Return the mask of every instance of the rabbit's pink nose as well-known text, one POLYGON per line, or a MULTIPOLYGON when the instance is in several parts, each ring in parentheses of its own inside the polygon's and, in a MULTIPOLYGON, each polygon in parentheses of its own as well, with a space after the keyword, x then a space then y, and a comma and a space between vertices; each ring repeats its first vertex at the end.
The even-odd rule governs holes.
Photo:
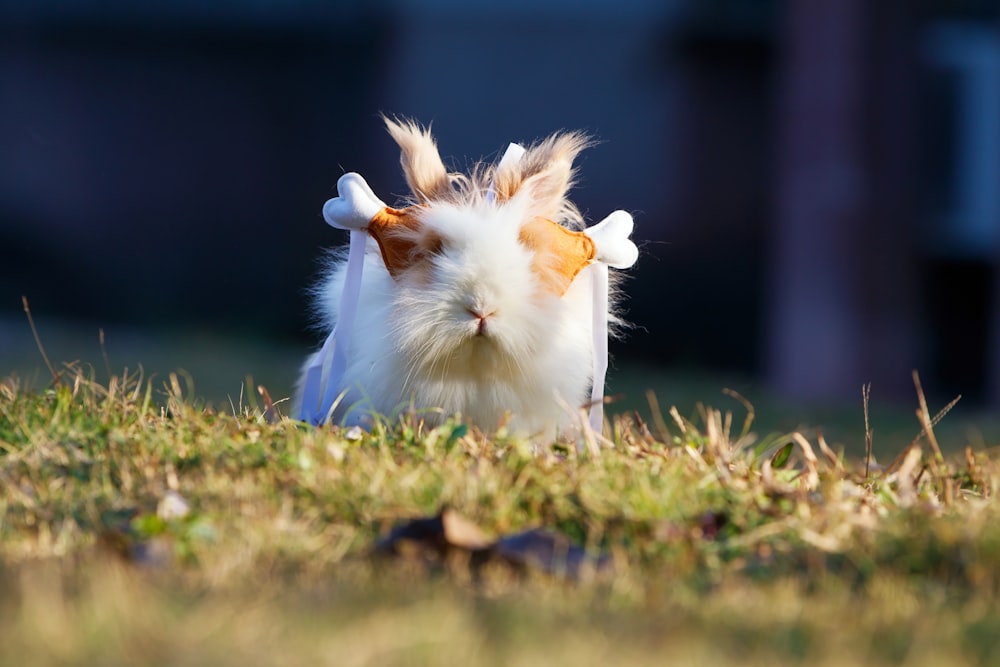
POLYGON ((483 313, 480 309, 470 308, 466 308, 466 310, 476 321, 477 328, 476 331, 476 335, 485 335, 487 320, 496 312, 483 313))

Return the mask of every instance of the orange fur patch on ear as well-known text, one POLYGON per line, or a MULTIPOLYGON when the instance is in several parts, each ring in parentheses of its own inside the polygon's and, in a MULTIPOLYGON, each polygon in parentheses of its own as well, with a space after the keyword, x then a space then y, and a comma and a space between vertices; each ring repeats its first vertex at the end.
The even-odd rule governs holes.
POLYGON ((570 230, 551 220, 543 218, 533 218, 522 226, 519 235, 520 241, 535 253, 532 268, 546 287, 558 296, 562 296, 579 273, 596 255, 596 247, 592 239, 584 233, 570 230))
MULTIPOLYGON (((523 224, 519 233, 519 241, 534 253, 532 269, 547 289, 558 296, 562 296, 579 273, 596 255, 596 247, 592 239, 584 233, 570 230, 549 219, 536 217, 523 224)), ((395 280, 424 256, 440 249, 441 239, 436 234, 424 232, 418 211, 419 205, 401 209, 385 207, 373 216, 367 229, 377 242, 386 268, 395 280)))
POLYGON ((408 207, 404 209, 397 209, 386 207, 381 210, 373 217, 368 226, 369 233, 374 237, 379 246, 385 266, 394 279, 413 262, 413 258, 419 244, 416 233, 419 232, 420 221, 414 210, 417 207, 408 207), (400 233, 400 227, 413 233, 400 233))

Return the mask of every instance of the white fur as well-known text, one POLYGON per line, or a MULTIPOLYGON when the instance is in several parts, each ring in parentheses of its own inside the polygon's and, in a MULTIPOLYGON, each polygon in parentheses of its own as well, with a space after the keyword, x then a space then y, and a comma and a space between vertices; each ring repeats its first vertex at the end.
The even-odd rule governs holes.
MULTIPOLYGON (((372 412, 389 415, 412 404, 417 409, 440 409, 424 416, 432 422, 455 413, 489 431, 500 425, 509 414, 509 426, 520 432, 548 436, 573 429, 579 418, 565 406, 577 407, 587 401, 592 375, 591 287, 585 271, 561 298, 542 288, 531 267, 532 255, 518 240, 519 226, 525 218, 526 202, 516 197, 498 208, 481 202, 465 206, 435 202, 421 212, 425 228, 444 239, 442 251, 394 280, 387 272, 376 249, 367 252, 359 308, 343 385, 348 393, 333 416, 335 422, 363 423, 372 412), (475 336, 478 321, 467 309, 489 314, 485 336, 475 336)), ((319 310, 328 329, 336 322, 346 262, 334 263, 320 290, 319 310)))
MULTIPOLYGON (((456 413, 489 432, 506 421, 516 432, 547 437, 575 430, 580 418, 576 409, 587 401, 595 367, 592 271, 582 271, 560 297, 542 283, 532 267, 533 253, 518 240, 521 224, 540 216, 572 228, 583 227, 582 216, 565 195, 573 180, 572 160, 590 141, 580 133, 557 133, 493 166, 477 164, 469 175, 446 172, 431 134, 413 122, 385 119, 387 129, 401 149, 401 163, 422 223, 418 229, 399 230, 414 236, 414 264, 390 277, 374 239, 367 244, 357 313, 341 387, 347 393, 333 413, 334 422, 366 423, 373 413, 390 416, 412 405, 431 423, 456 413), (480 316, 487 316, 484 335, 479 335, 480 316)), ((328 202, 324 217, 335 226, 359 229, 381 202, 358 175, 346 175, 338 187, 341 197, 328 202)), ((618 211, 591 231, 600 261, 622 268, 634 262, 637 251, 629 239, 631 217, 618 211)), ((332 264, 317 294, 317 308, 327 333, 337 324, 347 261, 342 256, 332 264)), ((306 362, 306 370, 321 360, 317 352, 306 362)), ((615 291, 612 287, 609 306, 613 311, 615 291)), ((297 402, 301 405, 303 377, 297 402)), ((608 313, 612 326, 619 321, 608 313)))

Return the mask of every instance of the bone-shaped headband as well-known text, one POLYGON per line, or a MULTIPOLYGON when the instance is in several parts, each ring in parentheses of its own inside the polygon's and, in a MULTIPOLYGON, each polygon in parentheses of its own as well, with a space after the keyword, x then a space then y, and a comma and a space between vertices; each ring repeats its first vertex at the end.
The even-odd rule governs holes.
MULTIPOLYGON (((629 238, 633 225, 631 216, 623 211, 616 211, 597 224, 581 232, 569 230, 555 222, 544 218, 534 218, 521 226, 520 240, 538 256, 543 255, 548 259, 546 269, 538 269, 548 277, 547 284, 558 295, 563 295, 578 273, 593 260, 615 268, 628 268, 637 260, 638 250, 629 238)), ((347 230, 366 230, 376 239, 388 272, 395 278, 412 263, 414 242, 406 236, 391 233, 401 225, 414 231, 420 227, 420 205, 397 209, 389 207, 375 195, 364 179, 358 173, 347 173, 340 178, 337 185, 339 196, 326 202, 323 209, 324 219, 334 227, 347 230)))

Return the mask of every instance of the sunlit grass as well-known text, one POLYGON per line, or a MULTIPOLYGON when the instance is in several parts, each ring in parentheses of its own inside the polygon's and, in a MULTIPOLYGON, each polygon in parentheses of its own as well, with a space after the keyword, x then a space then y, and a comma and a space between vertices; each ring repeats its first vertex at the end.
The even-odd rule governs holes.
MULTIPOLYGON (((1000 466, 993 450, 942 441, 943 458, 935 456, 925 433, 912 447, 867 463, 813 432, 776 433, 748 415, 738 397, 719 396, 730 407, 617 415, 596 449, 469 431, 453 421, 432 430, 407 416, 380 424, 370 432, 311 428, 283 417, 256 390, 214 407, 193 399, 182 377, 150 383, 135 375, 98 382, 91 371, 72 365, 44 388, 29 391, 14 376, 0 381, 0 660, 4 664, 326 664, 349 665, 671 664, 990 665, 1000 647, 1000 533, 995 502, 1000 466), (374 558, 369 551, 380 536, 405 519, 432 515, 448 506, 495 538, 538 526, 555 531, 613 564, 610 573, 564 577, 495 563, 480 569, 460 558, 374 558)), ((858 407, 858 441, 843 445, 864 452, 863 415, 858 407)))

